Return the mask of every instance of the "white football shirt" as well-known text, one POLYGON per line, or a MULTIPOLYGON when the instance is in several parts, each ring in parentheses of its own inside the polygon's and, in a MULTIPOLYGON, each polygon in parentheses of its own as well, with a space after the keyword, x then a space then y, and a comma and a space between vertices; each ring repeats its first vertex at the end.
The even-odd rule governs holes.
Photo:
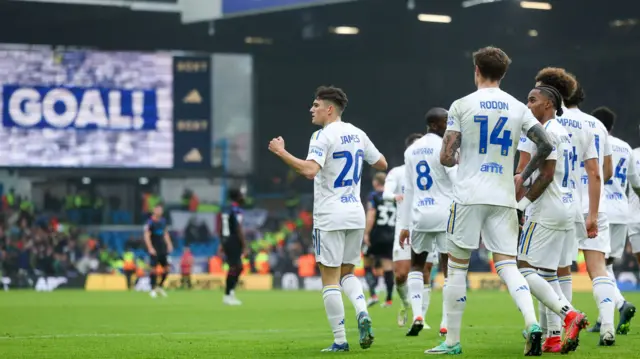
MULTIPOLYGON (((573 147, 569 134, 555 118, 545 123, 544 127, 553 143, 553 150, 546 160, 556 160, 555 172, 553 180, 539 198, 530 205, 527 209, 528 220, 539 224, 546 228, 558 230, 568 230, 574 227, 573 191, 570 186, 570 179, 571 171, 570 167, 573 147)), ((536 150, 536 145, 531 141, 527 139, 519 144, 518 150, 535 154, 536 150)), ((539 173, 537 169, 532 178, 538 177, 539 173)))
POLYGON ((512 96, 498 88, 484 88, 454 102, 449 110, 448 131, 461 132, 461 142, 457 181, 454 187, 454 202, 465 205, 484 204, 516 208, 515 188, 513 178, 516 144, 522 132, 526 134, 538 122, 526 106, 512 96))
MULTIPOLYGON (((401 165, 390 170, 386 178, 382 198, 386 201, 395 201, 395 195, 402 195, 404 192, 405 181, 404 177, 405 173, 405 165, 401 165)), ((396 223, 398 223, 402 217, 402 206, 400 202, 396 204, 397 209, 396 216, 396 223)))
MULTIPOLYGON (((629 199, 629 223, 635 224, 640 223, 640 200, 633 190, 630 190, 629 199)), ((630 166, 630 171, 627 178, 633 178, 632 176, 636 176, 640 175, 640 148, 637 148, 632 151, 631 155, 630 166)))
POLYGON ((633 159, 632 150, 629 144, 622 140, 613 136, 609 136, 612 150, 613 176, 605 185, 605 209, 610 223, 623 224, 627 224, 629 220, 629 199, 627 196, 627 191, 628 185, 627 176, 635 176, 635 164, 631 162, 633 159))
POLYGON ((453 195, 453 186, 457 169, 454 165, 451 169, 440 164, 440 154, 442 146, 442 138, 435 134, 429 133, 413 143, 405 152, 405 197, 402 205, 404 214, 409 214, 402 217, 400 224, 401 228, 425 232, 445 232, 453 195))
POLYGON ((364 160, 370 164, 374 164, 381 158, 381 154, 363 131, 349 123, 338 121, 329 124, 314 133, 311 138, 307 160, 313 160, 322 167, 314 179, 314 207, 313 214, 314 228, 325 231, 365 228, 365 214, 360 195, 360 185, 364 160))
MULTIPOLYGON (((582 119, 584 124, 592 131, 595 145, 597 152, 598 163, 601 173, 600 179, 601 185, 601 195, 600 199, 599 212, 606 212, 604 180, 602 171, 602 167, 604 163, 604 156, 612 156, 612 151, 608 133, 604 125, 598 119, 575 108, 567 110, 578 117, 582 119)), ((586 215, 589 211, 588 178, 583 161, 581 163, 581 179, 580 183, 582 211, 586 215)))
MULTIPOLYGON (((583 162, 589 159, 598 158, 598 152, 593 133, 580 115, 576 112, 563 107, 563 115, 557 118, 557 122, 567 131, 572 141, 572 152, 570 158, 570 167, 571 171, 570 180, 570 186, 573 191, 574 203, 574 221, 580 223, 584 223, 584 218, 582 210, 582 195, 581 180, 582 172, 581 165, 584 166, 583 162)), ((586 196, 588 202, 588 193, 586 196)))

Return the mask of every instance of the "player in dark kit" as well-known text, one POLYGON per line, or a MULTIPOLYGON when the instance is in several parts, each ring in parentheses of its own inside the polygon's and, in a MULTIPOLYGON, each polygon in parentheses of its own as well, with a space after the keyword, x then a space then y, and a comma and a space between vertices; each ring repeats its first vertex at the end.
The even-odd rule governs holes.
POLYGON ((169 273, 170 269, 168 261, 168 254, 173 251, 173 247, 170 236, 167 230, 166 220, 163 216, 163 209, 162 205, 156 205, 153 210, 153 213, 145 225, 144 232, 144 239, 150 258, 150 265, 151 269, 150 278, 152 290, 150 294, 153 299, 159 294, 165 297, 168 296, 162 287, 169 273), (160 283, 156 286, 157 275, 156 271, 158 265, 162 266, 162 270, 160 283))
POLYGON ((375 305, 379 300, 375 291, 375 287, 377 283, 377 277, 374 275, 373 270, 382 268, 387 291, 387 297, 385 303, 381 306, 386 307, 391 305, 394 283, 394 279, 392 258, 395 232, 396 210, 396 206, 394 201, 387 201, 382 198, 386 177, 386 173, 377 173, 374 177, 373 181, 374 191, 370 194, 367 212, 367 218, 364 239, 364 243, 368 247, 366 253, 369 263, 365 268, 365 278, 370 288, 370 292, 371 296, 368 302, 369 306, 375 305))
POLYGON ((225 295, 222 302, 227 305, 239 305, 243 304, 235 297, 235 287, 239 280, 239 277, 242 271, 242 256, 245 250, 246 244, 242 224, 242 211, 241 206, 244 200, 242 192, 236 189, 231 189, 228 196, 231 204, 224 209, 218 216, 218 227, 221 240, 221 250, 225 255, 225 260, 229 267, 226 282, 225 295))

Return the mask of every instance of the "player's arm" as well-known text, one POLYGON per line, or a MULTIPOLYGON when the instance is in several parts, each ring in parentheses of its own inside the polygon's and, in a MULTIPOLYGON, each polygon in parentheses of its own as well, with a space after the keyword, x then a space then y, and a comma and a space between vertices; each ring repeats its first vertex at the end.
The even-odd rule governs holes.
POLYGON ((600 182, 601 180, 601 170, 598 161, 598 150, 595 141, 595 135, 591 132, 587 130, 583 135, 583 140, 586 144, 583 156, 584 160, 584 166, 588 181, 589 211, 588 216, 593 220, 597 221, 597 217, 599 209, 601 190, 600 182))
POLYGON ((448 167, 454 167, 457 163, 455 156, 457 152, 461 145, 461 141, 462 137, 461 132, 457 131, 447 130, 444 135, 443 142, 440 154, 440 161, 443 166, 448 167))
MULTIPOLYGON (((314 159, 309 159, 311 156, 311 152, 306 160, 300 159, 289 153, 284 147, 284 140, 280 137, 271 141, 273 143, 269 145, 269 149, 291 168, 299 174, 310 180, 314 178, 321 169, 321 165, 314 159), (279 143, 281 143, 281 147, 279 147, 279 143), (276 141, 274 145, 274 141, 276 141)), ((327 153, 322 153, 322 158, 327 153)), ((324 164, 324 158, 321 163, 324 164)))
POLYGON ((371 140, 369 139, 367 135, 363 133, 364 141, 364 160, 368 163, 375 169, 381 171, 386 171, 388 167, 386 159, 378 150, 371 140))
POLYGON ((247 244, 244 230, 242 222, 243 222, 243 218, 242 213, 236 213, 234 217, 235 217, 237 228, 237 232, 241 247, 241 251, 244 253, 247 247, 246 243, 247 244))
POLYGON ((447 130, 444 133, 442 146, 440 152, 440 163, 446 167, 452 167, 457 164, 456 155, 461 145, 462 136, 461 132, 460 119, 457 108, 458 101, 455 101, 451 106, 448 112, 447 130))
POLYGON ((371 245, 370 244, 370 234, 372 230, 375 223, 376 218, 376 210, 374 206, 373 194, 371 194, 367 205, 366 220, 364 236, 364 241, 367 246, 371 245))
POLYGON ((530 162, 531 158, 531 153, 524 151, 519 151, 519 159, 516 170, 516 174, 522 173, 529 162, 530 162))
POLYGON ((382 196, 383 200, 392 201, 396 201, 396 196, 395 191, 398 185, 398 170, 392 170, 386 178, 383 192, 382 196))
MULTIPOLYGON (((553 180, 557 160, 553 159, 554 160, 546 160, 543 165, 539 172, 539 174, 531 186, 529 190, 525 195, 525 196, 529 202, 533 202, 539 198, 544 192, 553 180)), ((519 207, 522 211, 524 208, 519 207)))
MULTIPOLYGON (((613 163, 612 154, 613 154, 610 137, 605 131, 604 141, 603 147, 604 151, 603 176, 603 180, 605 183, 611 179, 614 173, 613 167, 613 163)), ((600 126, 605 130, 604 126, 600 126)))
POLYGON ((381 153, 380 157, 381 156, 379 160, 372 164, 372 167, 377 170, 382 171, 386 171, 388 167, 388 164, 385 157, 381 153))
POLYGON ((147 250, 151 255, 155 255, 156 254, 151 241, 151 236, 150 223, 147 223, 144 228, 144 232, 143 237, 147 250))
POLYGON ((631 189, 635 192, 638 197, 640 197, 640 177, 639 168, 637 168, 636 163, 633 152, 631 152, 628 173, 629 171, 628 178, 631 189))
POLYGON ((404 199, 401 205, 403 214, 400 218, 400 222, 399 224, 401 230, 410 230, 410 226, 412 218, 412 208, 415 189, 414 177, 412 171, 416 170, 415 169, 409 158, 405 154, 405 173, 404 175, 406 180, 405 182, 404 199))
MULTIPOLYGON (((535 151, 535 147, 531 141, 525 136, 521 136, 518 146, 519 156, 518 164, 515 172, 516 175, 521 173, 531 161, 531 154, 535 151)), ((518 201, 523 198, 526 192, 525 188, 516 189, 516 198, 518 201)))
POLYGON ((537 169, 542 169, 547 157, 551 154, 553 147, 551 140, 544 128, 539 123, 535 123, 527 132, 527 138, 533 142, 536 146, 536 153, 535 153, 520 175, 523 181, 528 180, 535 171, 537 169))
POLYGON ((164 235, 164 239, 168 253, 171 253, 173 250, 173 246, 171 237, 168 230, 165 227, 164 235))
POLYGON ((525 167, 527 166, 531 159, 531 155, 535 150, 535 149, 532 143, 526 136, 522 135, 518 144, 517 150, 519 151, 519 158, 516 170, 516 174, 519 174, 524 171, 525 167))

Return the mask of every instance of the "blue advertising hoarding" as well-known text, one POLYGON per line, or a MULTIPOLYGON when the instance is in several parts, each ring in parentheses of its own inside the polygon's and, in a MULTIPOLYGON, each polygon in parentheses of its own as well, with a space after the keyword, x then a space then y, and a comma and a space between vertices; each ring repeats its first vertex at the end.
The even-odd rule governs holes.
POLYGON ((222 0, 222 11, 223 17, 239 16, 267 12, 320 5, 351 1, 356 1, 354 0, 222 0))

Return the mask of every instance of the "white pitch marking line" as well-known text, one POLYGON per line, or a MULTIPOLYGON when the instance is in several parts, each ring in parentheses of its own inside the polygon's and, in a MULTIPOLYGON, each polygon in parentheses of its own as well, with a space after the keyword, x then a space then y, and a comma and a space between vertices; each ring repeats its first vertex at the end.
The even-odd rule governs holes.
MULTIPOLYGON (((269 334, 292 333, 323 333, 327 331, 319 328, 315 330, 303 329, 282 329, 246 330, 240 329, 192 332, 162 332, 140 333, 88 333, 66 334, 33 335, 21 336, 12 336, 8 335, 0 336, 0 341, 5 340, 36 340, 57 339, 80 338, 89 338, 93 337, 98 338, 136 337, 169 336, 186 336, 191 335, 198 336, 231 334, 229 335, 242 334, 269 334)), ((498 329, 516 330, 522 328, 518 326, 475 326, 463 328, 463 330, 477 330, 498 329)), ((398 331, 402 332, 404 328, 383 328, 373 329, 377 332, 391 332, 398 331)), ((356 332, 358 329, 347 329, 347 332, 356 332)))

